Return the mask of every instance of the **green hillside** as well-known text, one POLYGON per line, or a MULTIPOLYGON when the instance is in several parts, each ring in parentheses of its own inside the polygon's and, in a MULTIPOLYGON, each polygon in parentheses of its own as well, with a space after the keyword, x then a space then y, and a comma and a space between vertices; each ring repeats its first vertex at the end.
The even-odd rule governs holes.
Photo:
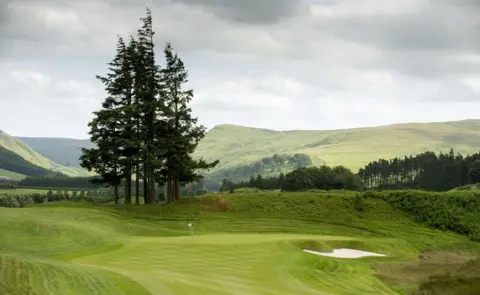
POLYGON ((0 169, 21 175, 36 176, 44 176, 52 172, 51 171, 38 166, 33 164, 10 150, 4 148, 4 147, 0 146, 0 169))
POLYGON ((1 147, 14 153, 21 157, 27 161, 35 165, 45 169, 51 170, 72 176, 79 176, 86 175, 86 172, 79 168, 67 167, 62 166, 43 156, 23 142, 9 135, 2 131, 0 131, 0 147, 1 147))
POLYGON ((472 153, 480 151, 480 120, 464 120, 455 122, 398 124, 386 126, 338 130, 310 131, 277 131, 231 125, 219 125, 210 130, 196 151, 196 156, 208 159, 219 159, 220 163, 217 170, 253 163, 265 157, 277 154, 291 154, 300 153, 309 155, 314 164, 343 165, 353 170, 357 170, 372 160, 383 158, 389 159, 398 156, 417 154, 428 150, 438 152, 446 152, 451 148, 460 153, 472 153))
MULTIPOLYGON (((221 179, 228 175, 232 175, 238 179, 243 179, 250 176, 251 167, 259 166, 264 158, 271 158, 275 155, 286 155, 303 154, 308 155, 314 165, 343 165, 355 171, 371 161, 380 158, 388 158, 420 153, 428 150, 438 152, 442 151, 446 152, 452 148, 461 153, 474 153, 480 151, 480 120, 466 120, 450 122, 397 124, 385 126, 338 130, 325 130, 315 131, 309 130, 279 131, 230 125, 219 125, 210 130, 198 146, 195 155, 210 160, 220 159, 220 163, 210 174, 213 179, 221 179)), ((70 168, 60 168, 70 170, 68 174, 78 173, 78 158, 82 147, 89 147, 93 145, 87 140, 82 140, 59 138, 23 138, 37 153, 37 157, 43 155, 43 161, 34 158, 37 164, 49 166, 47 158, 55 162, 65 164, 72 164, 70 168)), ((283 167, 267 164, 264 173, 288 172, 295 166, 287 163, 283 167)), ((14 149, 22 151, 21 146, 14 149)), ((30 154, 24 151, 27 156, 30 154)))
POLYGON ((45 157, 63 166, 80 168, 79 161, 81 154, 81 148, 90 148, 94 146, 88 139, 82 140, 63 138, 53 138, 31 137, 16 137, 20 140, 45 157))
POLYGON ((5 177, 3 178, 14 180, 20 180, 26 177, 26 175, 21 174, 10 171, 3 169, 0 168, 0 178, 5 177))
POLYGON ((173 294, 192 295, 263 294, 267 295, 362 294, 410 294, 420 288, 428 294, 478 294, 478 274, 480 245, 464 236, 447 231, 435 230, 415 222, 401 211, 395 209, 381 198, 365 198, 363 211, 355 209, 355 192, 320 192, 280 194, 276 192, 261 192, 254 194, 220 194, 182 200, 177 204, 116 208, 109 205, 97 205, 62 203, 39 205, 28 208, 0 208, 0 290, 0 294, 29 294, 33 291, 37 295, 100 294, 173 294), (303 248, 330 253, 339 247, 375 252, 387 256, 352 259, 319 256, 303 252, 303 248), (434 284, 437 279, 429 275, 445 276, 441 281, 444 286, 439 290, 434 284), (193 223, 193 237, 191 230, 187 223, 193 223), (455 285, 457 279, 463 280, 455 285))

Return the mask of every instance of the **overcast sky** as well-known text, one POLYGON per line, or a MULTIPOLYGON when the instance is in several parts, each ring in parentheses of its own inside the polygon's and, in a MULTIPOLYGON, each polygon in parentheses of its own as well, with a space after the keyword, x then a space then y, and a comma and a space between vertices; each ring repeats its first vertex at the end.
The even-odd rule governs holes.
POLYGON ((226 123, 282 130, 295 129, 332 129, 379 125, 402 122, 446 121, 480 117, 480 0, 472 0, 157 0, 144 1, 134 0, 0 0, 0 129, 16 136, 45 136, 86 138, 92 111, 98 109, 104 97, 102 86, 94 75, 106 73, 106 63, 113 58, 117 34, 127 37, 141 25, 139 18, 144 15, 145 3, 152 9, 159 59, 165 42, 171 42, 186 64, 195 96, 192 106, 201 123, 209 127, 226 123))

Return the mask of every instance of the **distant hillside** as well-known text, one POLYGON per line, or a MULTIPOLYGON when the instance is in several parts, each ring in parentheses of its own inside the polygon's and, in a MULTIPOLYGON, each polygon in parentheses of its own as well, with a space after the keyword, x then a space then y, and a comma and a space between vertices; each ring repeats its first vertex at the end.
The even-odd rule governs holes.
POLYGON ((278 176, 280 172, 287 173, 299 168, 310 166, 312 162, 309 156, 304 154, 282 155, 275 154, 271 157, 265 157, 260 160, 250 164, 221 169, 207 174, 206 178, 220 182, 224 179, 232 179, 239 181, 248 180, 251 176, 260 174, 264 177, 278 176))
POLYGON ((9 180, 21 180, 25 178, 27 176, 25 175, 24 175, 10 171, 3 169, 0 168, 0 180, 6 179, 9 180))
POLYGON ((94 146, 88 139, 82 140, 63 138, 53 138, 31 137, 17 137, 17 139, 21 140, 43 156, 61 165, 68 167, 75 167, 80 168, 79 162, 79 158, 81 154, 81 148, 90 148, 94 146))
POLYGON ((52 172, 48 170, 33 164, 23 158, 17 154, 5 148, 0 146, 0 168, 3 171, 0 171, 0 175, 7 178, 12 179, 16 179, 20 178, 19 175, 38 176, 44 176, 52 172))
POLYGON ((29 146, 23 142, 16 138, 9 135, 4 132, 0 131, 0 146, 6 150, 10 151, 15 154, 32 164, 47 170, 50 170, 72 176, 78 176, 87 175, 87 173, 81 169, 77 168, 70 167, 66 167, 58 164, 51 160, 43 156, 34 150, 29 146))
MULTIPOLYGON (((438 152, 447 152, 451 148, 463 154, 480 152, 480 120, 464 120, 460 121, 433 123, 414 123, 364 128, 314 131, 309 130, 279 131, 230 125, 219 125, 210 130, 200 143, 194 156, 210 160, 219 159, 220 163, 210 174, 213 178, 218 179, 226 176, 235 178, 239 177, 244 178, 265 158, 271 158, 275 155, 286 155, 303 154, 308 156, 314 165, 343 165, 355 171, 362 167, 370 161, 380 158, 391 158, 401 156, 421 153, 428 150, 438 152)), ((80 140, 60 138, 21 138, 37 151, 53 161, 78 167, 79 148, 93 146, 88 140, 80 140)), ((285 172, 290 171, 294 166, 289 165, 280 166, 267 164, 265 170, 269 173, 285 172)))
POLYGON ((219 125, 210 130, 205 138, 200 144, 195 155, 207 159, 219 159, 220 163, 216 170, 221 170, 253 163, 263 158, 277 154, 292 154, 300 153, 308 155, 314 164, 343 165, 355 171, 362 167, 370 161, 380 158, 388 159, 393 157, 420 153, 429 150, 437 152, 442 151, 446 152, 451 148, 462 154, 480 152, 480 120, 465 120, 451 122, 398 124, 386 126, 338 130, 306 131, 299 130, 293 131, 277 131, 231 125, 219 125))

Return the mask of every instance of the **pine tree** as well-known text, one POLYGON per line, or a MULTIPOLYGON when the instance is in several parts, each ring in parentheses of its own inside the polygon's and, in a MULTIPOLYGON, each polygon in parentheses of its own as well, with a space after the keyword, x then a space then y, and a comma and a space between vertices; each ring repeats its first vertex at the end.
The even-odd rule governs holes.
POLYGON ((278 179, 276 187, 276 189, 282 189, 283 185, 283 184, 285 181, 285 176, 283 172, 281 174, 280 172, 278 179))
POLYGON ((182 86, 188 82, 188 74, 182 61, 174 51, 170 43, 167 43, 164 51, 166 62, 165 69, 162 70, 162 79, 164 84, 164 88, 162 94, 165 98, 165 108, 164 113, 166 120, 160 124, 158 128, 163 130, 167 135, 163 140, 163 144, 166 148, 162 156, 165 157, 165 167, 167 187, 167 200, 170 201, 178 200, 180 196, 180 187, 181 183, 186 183, 198 180, 202 177, 195 172, 200 169, 209 169, 217 165, 218 161, 208 163, 202 159, 198 160, 193 160, 191 156, 200 141, 205 135, 205 127, 198 124, 198 119, 193 117, 191 113, 193 111, 187 106, 193 97, 193 90, 183 90, 182 86))
POLYGON ((480 183, 480 159, 474 161, 469 171, 469 175, 470 179, 473 184, 480 183))
POLYGON ((264 187, 263 183, 263 179, 261 175, 262 174, 258 174, 256 180, 256 187, 259 189, 263 189, 264 187))
POLYGON ((161 117, 164 104, 160 93, 162 87, 160 73, 160 68, 156 65, 155 58, 155 48, 153 40, 154 32, 152 25, 152 20, 151 11, 147 8, 145 17, 141 18, 143 24, 142 28, 137 31, 138 40, 136 43, 136 58, 134 63, 135 79, 135 90, 137 113, 137 132, 138 138, 142 143, 138 145, 141 150, 141 156, 144 194, 145 204, 153 204, 156 198, 155 187, 155 171, 159 169, 159 164, 155 159, 159 158, 159 151, 162 147, 156 143, 157 132, 156 127, 156 121, 161 117))
POLYGON ((131 177, 131 171, 124 170, 126 145, 124 138, 126 125, 125 114, 125 99, 130 95, 132 86, 129 77, 131 73, 125 70, 125 65, 128 65, 127 48, 122 38, 119 36, 117 44, 117 53, 114 59, 109 65, 109 72, 106 77, 96 76, 105 85, 108 95, 102 105, 102 109, 94 113, 94 119, 89 123, 91 142, 95 144, 96 148, 86 149, 82 149, 82 155, 80 159, 80 163, 82 167, 90 171, 95 171, 101 177, 94 182, 108 184, 114 187, 114 194, 115 202, 118 203, 118 188, 124 175, 131 177))
POLYGON ((251 188, 255 188, 256 186, 256 181, 253 175, 250 177, 249 183, 249 187, 251 188))

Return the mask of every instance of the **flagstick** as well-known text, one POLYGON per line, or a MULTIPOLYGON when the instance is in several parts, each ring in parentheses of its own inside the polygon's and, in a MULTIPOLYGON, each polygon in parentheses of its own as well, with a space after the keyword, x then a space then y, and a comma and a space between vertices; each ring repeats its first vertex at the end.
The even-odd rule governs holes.
POLYGON ((193 231, 193 227, 192 223, 189 223, 188 225, 191 229, 191 234, 193 240, 194 233, 193 231))

